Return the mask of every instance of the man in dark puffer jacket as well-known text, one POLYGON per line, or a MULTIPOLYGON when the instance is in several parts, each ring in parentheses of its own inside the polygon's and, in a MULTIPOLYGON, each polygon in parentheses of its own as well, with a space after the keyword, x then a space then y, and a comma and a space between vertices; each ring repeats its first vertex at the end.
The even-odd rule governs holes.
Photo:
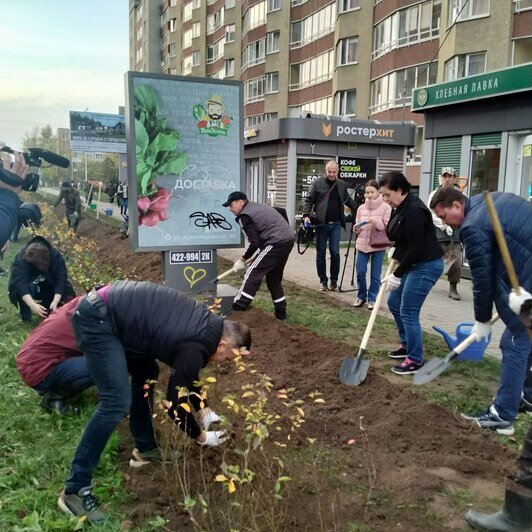
MULTIPOLYGON (((249 348, 251 341, 249 329, 243 324, 223 319, 209 311, 208 307, 168 287, 147 282, 120 281, 91 292, 80 302, 71 320, 78 346, 85 356, 88 369, 100 395, 100 402, 86 427, 72 463, 71 472, 58 503, 61 510, 76 516, 86 515, 89 521, 103 521, 105 517, 92 493, 92 475, 110 435, 126 413, 130 411, 130 427, 136 446, 130 464, 135 467, 151 460, 162 459, 153 431, 149 401, 144 398, 146 381, 156 379, 158 375, 157 359, 173 368, 168 387, 169 413, 189 436, 203 446, 218 446, 229 437, 223 430, 209 431, 210 424, 221 419, 207 407, 195 382, 199 380, 199 371, 210 361, 224 362, 234 359, 243 347, 249 348), (192 414, 188 401, 202 417, 200 427, 192 414), (131 386, 128 379, 128 369, 132 376, 131 386), (187 389, 188 393, 180 393, 180 389, 187 389)), ((147 396, 153 399, 153 391, 150 386, 147 396)))

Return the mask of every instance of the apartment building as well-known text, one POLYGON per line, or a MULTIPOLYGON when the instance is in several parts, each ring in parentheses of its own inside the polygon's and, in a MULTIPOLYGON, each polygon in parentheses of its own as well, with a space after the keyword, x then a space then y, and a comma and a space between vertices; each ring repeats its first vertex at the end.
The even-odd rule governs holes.
MULTIPOLYGON (((420 183, 425 114, 412 111, 412 91, 430 85, 447 82, 532 61, 532 0, 197 0, 130 0, 130 68, 134 70, 225 79, 240 79, 244 85, 245 128, 256 131, 262 124, 276 119, 321 116, 334 116, 344 120, 373 120, 405 123, 414 122, 418 127, 413 145, 406 153, 407 165, 403 168, 412 183, 420 183)), ((432 173, 435 169, 432 159, 428 165, 432 173)))

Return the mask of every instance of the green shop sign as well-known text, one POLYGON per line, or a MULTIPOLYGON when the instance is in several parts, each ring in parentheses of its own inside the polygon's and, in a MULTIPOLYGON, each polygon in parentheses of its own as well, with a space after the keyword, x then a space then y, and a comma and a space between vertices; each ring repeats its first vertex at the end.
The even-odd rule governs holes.
POLYGON ((532 62, 527 64, 460 79, 455 81, 432 85, 412 90, 412 111, 421 111, 425 109, 489 97, 493 96, 532 90, 532 62))

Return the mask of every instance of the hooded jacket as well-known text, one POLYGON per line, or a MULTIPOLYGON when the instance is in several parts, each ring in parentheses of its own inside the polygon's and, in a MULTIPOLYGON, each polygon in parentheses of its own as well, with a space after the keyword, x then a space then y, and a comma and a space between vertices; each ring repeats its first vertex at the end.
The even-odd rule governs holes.
MULTIPOLYGON (((482 195, 478 194, 467 200, 465 207, 465 217, 460 230, 460 238, 465 247, 465 254, 472 274, 475 320, 485 323, 490 320, 494 303, 500 317, 510 330, 516 332, 523 327, 519 319, 508 306, 508 302, 511 285, 495 238, 491 221, 482 195)), ((490 192, 502 226, 503 232, 520 285, 528 291, 532 293, 532 204, 520 197, 510 193, 490 192)))
MULTIPOLYGON (((363 221, 373 221, 375 229, 379 231, 385 231, 391 215, 392 209, 380 195, 375 199, 366 199, 364 203, 358 208, 356 216, 356 223, 363 221)), ((368 224, 361 227, 356 240, 356 249, 365 253, 370 253, 376 251, 382 251, 382 248, 372 248, 370 244, 370 238, 372 225, 368 224)))

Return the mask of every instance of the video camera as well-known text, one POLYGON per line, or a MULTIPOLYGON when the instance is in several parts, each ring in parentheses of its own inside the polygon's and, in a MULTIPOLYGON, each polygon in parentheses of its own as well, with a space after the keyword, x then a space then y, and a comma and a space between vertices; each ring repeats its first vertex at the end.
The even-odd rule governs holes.
MULTIPOLYGON (((43 160, 50 164, 47 166, 57 166, 63 168, 68 168, 70 164, 70 160, 62 156, 48 150, 41 148, 29 148, 27 152, 22 153, 26 163, 29 167, 40 168, 43 160)), ((29 172, 23 179, 4 167, 0 161, 0 180, 11 186, 20 187, 24 190, 31 191, 36 191, 39 185, 39 176, 38 172, 29 172)), ((2 146, 0 150, 7 153, 13 154, 14 150, 7 146, 2 146)))

